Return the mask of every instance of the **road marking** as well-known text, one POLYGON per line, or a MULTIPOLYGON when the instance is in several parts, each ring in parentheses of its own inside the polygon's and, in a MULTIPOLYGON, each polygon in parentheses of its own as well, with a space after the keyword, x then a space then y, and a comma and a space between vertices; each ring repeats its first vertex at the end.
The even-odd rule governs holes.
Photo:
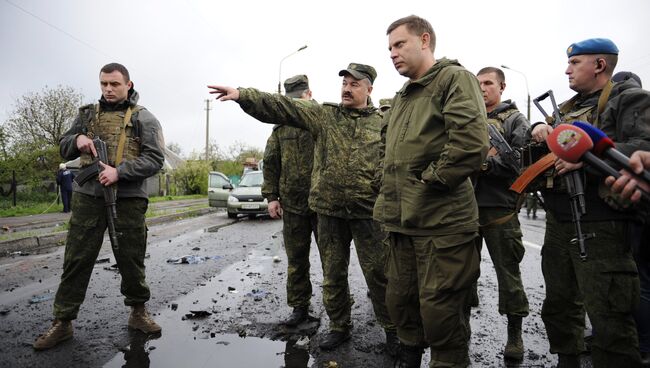
POLYGON ((541 250, 542 246, 535 243, 530 242, 525 240, 523 240, 523 244, 525 245, 539 250, 540 248, 541 250))

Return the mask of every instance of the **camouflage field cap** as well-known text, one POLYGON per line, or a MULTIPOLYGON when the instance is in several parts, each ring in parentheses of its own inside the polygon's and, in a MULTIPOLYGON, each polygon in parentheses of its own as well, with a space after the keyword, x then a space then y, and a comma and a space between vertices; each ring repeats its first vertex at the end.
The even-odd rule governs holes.
POLYGON ((297 75, 286 79, 284 83, 285 93, 286 96, 294 98, 300 98, 305 90, 309 90, 309 84, 308 77, 302 73, 301 75, 297 75))
POLYGON ((350 63, 347 68, 339 72, 339 76, 343 76, 347 74, 352 75, 356 80, 369 79, 372 85, 376 77, 377 77, 377 73, 375 69, 371 66, 362 64, 354 63, 350 63))
POLYGON ((379 108, 381 111, 385 111, 389 109, 390 109, 391 105, 392 99, 388 98, 383 98, 379 100, 379 108))
POLYGON ((567 57, 571 57, 576 55, 591 54, 613 54, 618 55, 619 51, 617 47, 611 40, 604 38, 593 38, 571 44, 567 49, 567 57))

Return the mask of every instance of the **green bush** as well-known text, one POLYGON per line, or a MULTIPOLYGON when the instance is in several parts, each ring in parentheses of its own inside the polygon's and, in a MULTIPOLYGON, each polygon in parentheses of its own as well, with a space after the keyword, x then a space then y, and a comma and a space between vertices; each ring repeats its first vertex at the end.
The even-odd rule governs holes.
POLYGON ((173 173, 173 177, 179 192, 186 194, 207 194, 208 178, 209 172, 211 168, 209 163, 202 161, 186 161, 183 165, 177 168, 173 173))

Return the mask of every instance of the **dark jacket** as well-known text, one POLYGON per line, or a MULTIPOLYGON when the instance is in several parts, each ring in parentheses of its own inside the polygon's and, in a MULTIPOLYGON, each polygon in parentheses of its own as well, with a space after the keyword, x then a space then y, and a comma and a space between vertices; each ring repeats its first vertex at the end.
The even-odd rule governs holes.
MULTIPOLYGON (((133 124, 136 136, 140 145, 140 154, 136 159, 123 161, 117 168, 119 179, 117 183, 117 197, 138 197, 147 198, 144 180, 149 177, 155 175, 162 168, 164 160, 164 140, 161 126, 155 116, 141 106, 138 111, 133 113, 131 120, 133 124)), ((60 139, 60 154, 65 159, 70 160, 78 158, 81 152, 77 149, 76 140, 78 135, 87 133, 89 121, 93 115, 94 105, 86 105, 81 108, 71 127, 60 139)), ((139 96, 132 88, 126 101, 119 104, 110 104, 102 97, 99 101, 101 111, 125 111, 129 106, 136 107, 139 96)), ((82 187, 74 184, 74 191, 98 197, 103 196, 102 185, 96 180, 90 180, 82 187)))
POLYGON ((75 176, 74 175, 70 170, 66 169, 64 170, 59 170, 57 173, 56 181, 59 186, 60 184, 61 190, 69 191, 72 191, 73 187, 73 180, 75 176))
MULTIPOLYGON (((484 207, 495 207, 515 209, 519 195, 513 191, 509 190, 510 186, 519 175, 517 168, 514 168, 507 164, 500 155, 487 157, 488 170, 480 172, 477 181, 475 189, 476 196, 479 208, 484 207)), ((517 108, 514 102, 507 100, 501 103, 492 112, 488 113, 488 122, 498 124, 497 128, 501 133, 506 141, 513 150, 519 150, 525 143, 530 125, 526 118, 517 108)))

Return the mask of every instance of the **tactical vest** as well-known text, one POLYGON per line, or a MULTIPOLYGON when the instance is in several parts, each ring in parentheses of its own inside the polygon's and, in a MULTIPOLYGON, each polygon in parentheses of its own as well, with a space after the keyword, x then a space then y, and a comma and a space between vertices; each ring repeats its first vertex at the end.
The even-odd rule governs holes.
MULTIPOLYGON (((140 138, 135 129, 133 115, 144 108, 137 105, 126 110, 110 111, 101 111, 99 104, 93 105, 89 105, 86 112, 85 135, 92 139, 97 137, 106 143, 109 160, 108 165, 115 167, 121 162, 125 160, 132 160, 138 157, 140 153, 140 138), (118 149, 120 145, 120 137, 124 135, 122 152, 120 153, 118 149), (118 158, 119 153, 122 157, 118 158)), ((92 155, 87 153, 81 153, 80 160, 81 167, 89 165, 93 160, 92 155)))
POLYGON ((505 130, 503 125, 508 118, 519 110, 514 108, 509 108, 499 113, 494 117, 488 117, 487 122, 492 125, 498 130, 501 135, 505 137, 505 130))

